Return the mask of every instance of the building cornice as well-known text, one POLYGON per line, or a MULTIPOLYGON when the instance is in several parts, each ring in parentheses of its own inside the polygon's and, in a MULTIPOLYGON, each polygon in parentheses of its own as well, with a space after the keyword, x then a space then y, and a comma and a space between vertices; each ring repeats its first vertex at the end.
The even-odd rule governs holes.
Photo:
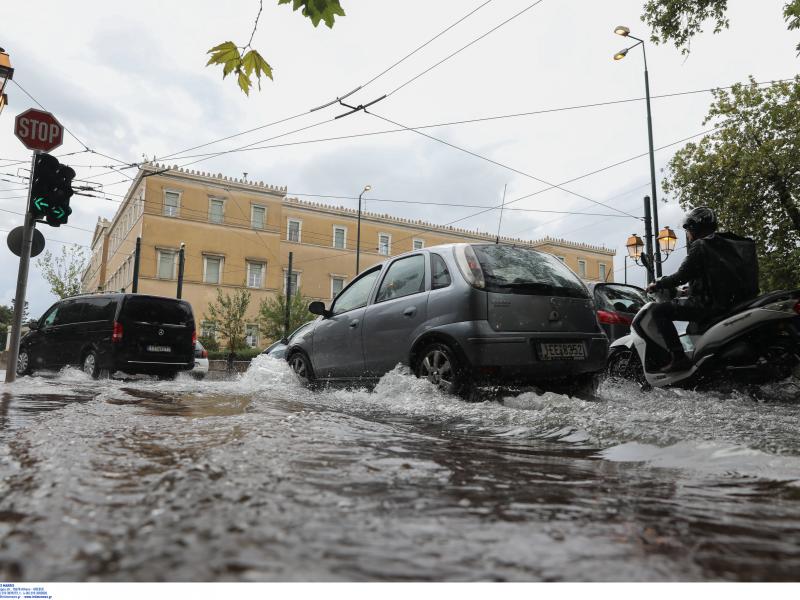
POLYGON ((246 180, 242 178, 235 178, 226 176, 221 173, 216 174, 182 168, 176 165, 171 166, 158 163, 146 163, 140 166, 140 170, 147 176, 161 176, 189 181, 222 188, 227 190, 234 189, 239 191, 276 196, 281 198, 285 196, 287 190, 286 186, 275 186, 266 184, 262 181, 257 182, 246 180))
MULTIPOLYGON (((497 236, 490 233, 450 226, 442 226, 418 219, 410 219, 362 210, 360 219, 382 224, 395 225, 415 229, 421 232, 425 232, 457 236, 476 240, 493 242, 497 240, 497 236)), ((582 250, 614 256, 617 251, 601 246, 582 243, 547 237, 536 240, 528 240, 504 236, 499 236, 500 241, 505 243, 526 245, 535 247, 548 245, 572 249, 582 250)), ((283 201, 284 207, 356 219, 358 214, 358 210, 337 206, 333 206, 318 202, 302 200, 295 197, 285 197, 283 201)))

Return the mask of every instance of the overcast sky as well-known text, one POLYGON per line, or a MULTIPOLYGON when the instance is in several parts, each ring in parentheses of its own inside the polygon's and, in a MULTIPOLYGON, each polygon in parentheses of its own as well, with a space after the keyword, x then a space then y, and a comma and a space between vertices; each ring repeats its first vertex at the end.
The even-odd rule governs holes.
MULTIPOLYGON (((26 1, 4 1, 0 43, 10 55, 17 82, 91 149, 119 160, 85 152, 61 159, 84 177, 103 183, 107 194, 125 194, 128 178, 120 173, 106 174, 108 166, 166 155, 299 114, 296 119, 169 158, 165 162, 191 168, 288 186, 289 194, 317 201, 313 195, 356 196, 369 182, 367 209, 446 224, 475 213, 477 209, 383 202, 378 199, 491 206, 499 204, 507 183, 506 202, 647 152, 646 110, 644 100, 421 130, 453 147, 409 131, 310 143, 295 143, 398 128, 388 121, 411 127, 643 97, 643 56, 638 48, 618 63, 610 57, 627 42, 612 32, 621 23, 641 38, 649 35, 640 17, 644 0, 544 0, 420 77, 413 78, 530 5, 535 0, 494 0, 414 55, 365 86, 372 79, 486 0, 341 0, 347 15, 332 29, 311 27, 311 22, 272 0, 266 0, 253 44, 273 66, 275 78, 245 97, 231 78, 223 81, 219 67, 205 67, 207 49, 225 40, 246 44, 258 6, 258 0, 173 2, 38 2, 34 11, 26 1), (389 94, 366 113, 332 119, 346 110, 338 106, 302 115, 360 85, 365 87, 345 101, 356 106, 389 94), (242 147, 293 144, 210 157, 196 155, 242 147), (283 134, 320 123, 302 132, 283 134)), ((647 45, 652 96, 731 85, 752 75, 759 82, 795 76, 799 32, 787 32, 782 16, 783 0, 730 0, 730 30, 695 37, 688 59, 672 46, 647 45)), ((534 239, 548 235, 617 249, 615 278, 621 282, 626 236, 642 231, 641 222, 618 211, 641 217, 643 195, 649 193, 649 164, 644 157, 512 203, 529 211, 505 211, 501 229, 504 235, 534 239), (537 213, 531 209, 596 213, 590 216, 537 213)), ((21 225, 25 191, 13 176, 30 167, 30 154, 13 135, 14 115, 36 105, 18 87, 9 83, 9 105, 0 116, 0 174, 0 230, 21 225)), ((711 94, 701 93, 652 100, 656 148, 701 133, 711 94)), ((69 225, 56 229, 40 225, 51 250, 59 252, 63 241, 88 245, 98 216, 112 218, 117 203, 75 196, 69 225)), ((0 254, 0 302, 9 303, 14 294, 18 260, 4 246, 0 254)), ((54 299, 33 262, 28 290, 32 316, 39 316, 54 299)), ((660 223, 679 230, 681 210, 658 186, 660 223)), ((499 210, 458 221, 459 226, 496 232, 499 210)), ((68 136, 56 156, 85 149, 74 137, 68 136)), ((656 165, 660 171, 680 144, 656 152, 656 165)), ((628 264, 628 281, 642 284, 645 270, 628 264)), ((682 258, 676 255, 664 266, 671 273, 682 258)), ((355 200, 332 200, 337 204, 355 207, 355 200)))

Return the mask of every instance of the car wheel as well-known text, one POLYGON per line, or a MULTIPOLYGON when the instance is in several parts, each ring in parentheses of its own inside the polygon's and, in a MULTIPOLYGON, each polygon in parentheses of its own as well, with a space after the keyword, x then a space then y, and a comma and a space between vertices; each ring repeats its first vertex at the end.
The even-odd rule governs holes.
POLYGON ((315 385, 315 378, 313 368, 307 355, 303 352, 297 351, 292 354, 288 360, 290 366, 297 377, 305 386, 312 387, 315 385))
POLYGON ((427 345, 419 355, 414 371, 417 377, 426 379, 445 393, 465 397, 469 395, 470 387, 467 382, 463 367, 455 352, 446 344, 437 342, 427 345))
POLYGON ((98 363, 98 358, 97 354, 94 350, 90 350, 84 357, 82 364, 82 371, 94 379, 98 379, 100 375, 100 371, 98 363))
POLYGON ((18 355, 17 366, 16 371, 17 375, 21 376, 28 375, 32 373, 31 364, 31 357, 27 350, 21 349, 18 355))
POLYGON ((156 375, 157 379, 161 381, 171 381, 177 378, 178 371, 169 371, 162 373, 156 375))

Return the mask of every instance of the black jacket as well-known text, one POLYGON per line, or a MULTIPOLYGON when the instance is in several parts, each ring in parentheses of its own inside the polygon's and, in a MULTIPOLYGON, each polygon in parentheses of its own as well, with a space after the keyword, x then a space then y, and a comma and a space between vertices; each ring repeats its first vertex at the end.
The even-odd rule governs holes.
POLYGON ((697 240, 690 244, 687 255, 676 273, 661 278, 656 285, 657 289, 673 288, 689 282, 689 297, 686 304, 701 307, 716 313, 726 312, 734 305, 745 301, 758 295, 758 265, 754 241, 731 233, 722 232, 713 234, 697 240))

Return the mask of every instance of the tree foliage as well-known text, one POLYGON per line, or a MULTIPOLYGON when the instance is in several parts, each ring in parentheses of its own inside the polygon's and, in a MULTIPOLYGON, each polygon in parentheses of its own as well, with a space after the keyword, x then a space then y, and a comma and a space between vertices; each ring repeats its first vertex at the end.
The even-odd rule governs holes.
POLYGON ((751 76, 749 83, 736 84, 730 91, 718 90, 704 122, 718 125, 714 132, 678 151, 668 165, 668 172, 663 184, 664 190, 677 198, 685 210, 702 205, 710 206, 718 212, 722 228, 754 238, 758 249, 762 290, 800 288, 800 75, 792 81, 777 83, 767 87, 758 86, 751 76))
POLYGON ((89 258, 87 251, 78 245, 66 246, 62 246, 60 257, 52 254, 49 250, 44 253, 41 258, 37 259, 37 264, 47 282, 50 286, 51 292, 61 299, 81 293, 81 277, 87 266, 89 258))
MULTIPOLYGON (((260 332, 268 339, 272 341, 278 340, 284 337, 284 332, 286 297, 284 293, 279 293, 273 297, 262 301, 259 306, 258 323, 260 332)), ((307 310, 311 299, 303 296, 299 288, 292 296, 289 304, 290 312, 289 333, 307 321, 311 320, 312 316, 307 310)))
POLYGON ((221 289, 217 287, 217 297, 215 302, 209 303, 207 312, 202 318, 213 325, 218 333, 225 339, 227 350, 232 353, 244 347, 245 331, 245 316, 251 300, 251 295, 249 291, 243 288, 236 289, 232 295, 227 293, 223 295, 221 289))
MULTIPOLYGON (((647 0, 643 8, 642 20, 651 27, 651 41, 658 43, 672 42, 685 54, 689 54, 691 40, 697 33, 703 32, 703 25, 710 19, 713 23, 715 34, 729 27, 729 21, 726 15, 728 7, 728 0, 647 0)), ((783 14, 789 30, 800 29, 800 0, 785 0, 783 14)), ((800 43, 796 48, 800 54, 800 43)))
MULTIPOLYGON (((207 51, 211 56, 206 65, 221 65, 223 69, 223 79, 233 72, 237 75, 237 82, 241 90, 248 96, 252 85, 252 75, 256 76, 258 88, 261 89, 261 75, 265 76, 272 80, 273 76, 272 68, 259 52, 251 46, 253 38, 258 27, 258 23, 263 7, 263 0, 260 0, 258 12, 250 39, 246 45, 238 46, 232 41, 223 42, 207 51)), ((336 16, 346 16, 338 0, 278 0, 278 5, 291 3, 294 11, 301 10, 301 14, 310 19, 314 27, 318 26, 320 22, 324 22, 329 28, 333 27, 336 16)))

